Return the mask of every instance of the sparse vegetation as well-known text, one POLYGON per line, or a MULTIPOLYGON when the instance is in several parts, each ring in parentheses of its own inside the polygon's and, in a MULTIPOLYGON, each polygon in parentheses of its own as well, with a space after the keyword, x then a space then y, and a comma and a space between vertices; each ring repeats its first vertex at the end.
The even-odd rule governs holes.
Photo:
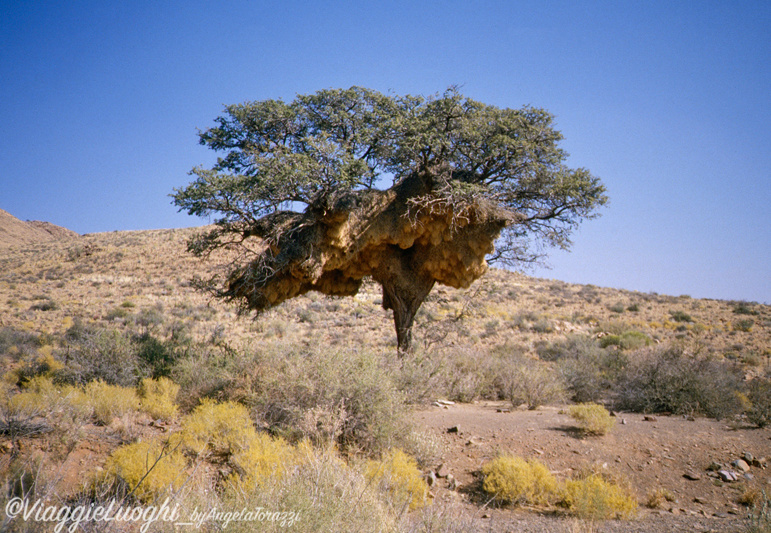
POLYGON ((482 466, 482 473, 484 477, 483 488, 486 493, 498 501, 506 503, 536 505, 545 505, 554 499, 557 489, 556 479, 552 476, 546 466, 536 460, 526 460, 522 458, 513 456, 501 456, 482 466))
POLYGON ((569 410, 570 415, 578 424, 581 431, 590 435, 601 436, 607 434, 615 425, 615 420, 603 406, 593 403, 586 403, 571 406, 569 410))
POLYGON ((625 519, 632 517, 636 513, 638 505, 637 500, 631 492, 620 485, 608 481, 599 475, 592 475, 580 479, 568 480, 565 485, 563 502, 571 514, 583 519, 594 520, 603 520, 616 518, 625 519))

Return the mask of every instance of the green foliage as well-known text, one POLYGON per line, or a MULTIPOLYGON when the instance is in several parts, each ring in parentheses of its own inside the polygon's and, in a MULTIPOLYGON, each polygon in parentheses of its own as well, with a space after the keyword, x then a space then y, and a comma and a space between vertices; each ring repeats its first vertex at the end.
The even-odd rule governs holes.
POLYGON ((595 403, 583 403, 585 404, 574 405, 570 407, 569 412, 570 416, 577 421, 579 427, 584 433, 601 436, 607 434, 615 425, 615 419, 611 417, 609 412, 602 406, 595 403))
POLYGON ((568 480, 565 485, 563 502, 571 513, 579 518, 590 520, 603 520, 615 518, 627 519, 632 517, 637 511, 638 503, 632 492, 617 484, 612 483, 595 474, 582 479, 568 480))
POLYGON ((600 347, 605 348, 612 346, 617 346, 624 350, 636 350, 652 344, 652 340, 642 332, 630 330, 618 335, 607 335, 599 339, 599 343, 600 347))
POLYGON ((558 487, 557 482, 546 466, 534 459, 528 460, 514 456, 501 456, 485 464, 482 468, 482 473, 484 477, 483 488, 487 494, 499 501, 507 503, 535 505, 543 505, 549 503, 555 496, 558 487))
POLYGON ((141 441, 119 447, 108 457, 103 471, 96 480, 96 484, 113 483, 124 483, 126 492, 131 493, 142 502, 146 504, 163 499, 171 495, 173 491, 179 489, 187 477, 185 472, 187 465, 185 458, 179 451, 172 449, 157 440, 141 441))
POLYGON ((670 315, 672 319, 676 322, 694 322, 693 318, 687 313, 683 311, 679 310, 670 311, 670 315))
POLYGON ((751 332, 754 325, 754 320, 750 319, 743 319, 734 322, 733 327, 734 330, 744 332, 751 332))
POLYGON ((390 494, 393 507, 400 508, 407 505, 411 511, 428 504, 428 487, 420 472, 414 459, 408 456, 402 451, 398 449, 394 449, 385 453, 380 461, 371 460, 367 463, 365 476, 371 482, 380 486, 381 490, 390 494))

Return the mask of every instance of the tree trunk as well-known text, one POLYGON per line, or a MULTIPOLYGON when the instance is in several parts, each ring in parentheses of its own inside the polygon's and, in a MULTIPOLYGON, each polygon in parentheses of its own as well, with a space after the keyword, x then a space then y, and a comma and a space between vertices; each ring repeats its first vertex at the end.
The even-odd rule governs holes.
POLYGON ((430 276, 422 275, 415 267, 413 260, 414 253, 412 249, 403 250, 397 246, 393 246, 388 260, 384 261, 374 274, 373 279, 381 284, 383 291, 383 308, 393 310, 394 322, 396 331, 399 355, 412 351, 412 328, 415 316, 420 306, 433 288, 435 282, 430 276))

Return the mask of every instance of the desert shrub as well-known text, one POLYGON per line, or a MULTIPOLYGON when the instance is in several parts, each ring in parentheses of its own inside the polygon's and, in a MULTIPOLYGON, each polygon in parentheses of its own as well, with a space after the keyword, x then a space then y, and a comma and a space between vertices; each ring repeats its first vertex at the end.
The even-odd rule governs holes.
POLYGON ((200 405, 191 413, 183 418, 181 423, 182 429, 179 436, 185 448, 195 453, 213 453, 221 455, 231 455, 246 448, 254 437, 255 429, 246 406, 230 401, 219 403, 209 399, 203 399, 200 405))
POLYGON ((587 434, 600 436, 608 433, 615 425, 615 420, 603 406, 595 403, 583 403, 585 404, 574 405, 570 407, 569 412, 570 416, 577 422, 581 431, 587 434))
POLYGON ((307 348, 289 345, 275 344, 250 353, 241 353, 233 358, 231 370, 233 376, 226 388, 226 393, 232 398, 241 399, 252 407, 256 413, 276 431, 292 439, 313 436, 303 433, 301 428, 306 412, 312 409, 339 414, 340 421, 335 439, 342 449, 359 448, 373 454, 397 445, 410 428, 406 418, 406 402, 403 393, 396 388, 393 375, 389 375, 394 356, 380 356, 376 353, 365 349, 319 347, 307 348))
POLYGON ((535 409, 545 404, 562 401, 565 397, 565 389, 564 384, 559 373, 542 363, 524 358, 501 371, 499 378, 506 393, 505 398, 515 405, 526 404, 529 410, 535 409))
POLYGON ((248 437, 244 446, 233 453, 229 458, 229 462, 234 468, 235 472, 228 478, 227 483, 231 490, 246 490, 263 487, 269 483, 275 483, 296 465, 300 463, 312 450, 306 440, 297 447, 293 447, 281 438, 275 438, 263 433, 253 432, 248 437))
POLYGON ((649 493, 645 504, 647 508, 654 509, 661 507, 666 502, 672 502, 676 501, 676 497, 670 490, 660 487, 649 493))
POLYGON ((750 403, 750 406, 746 413, 749 421, 762 428, 771 424, 771 380, 764 378, 756 378, 750 382, 748 390, 747 397, 750 403))
POLYGON ((149 370, 151 376, 155 378, 160 377, 168 377, 176 357, 174 346, 170 343, 161 341, 149 334, 145 334, 135 338, 137 355, 139 359, 149 370))
POLYGON ((648 346, 652 343, 651 339, 643 333, 638 331, 630 330, 618 335, 607 335, 599 339, 599 344, 601 348, 606 348, 610 346, 617 346, 624 350, 633 350, 642 348, 648 346))
POLYGON ((676 322, 694 322, 693 318, 687 313, 683 311, 679 310, 670 311, 670 317, 676 322))
POLYGON ((182 453, 156 440, 137 442, 119 447, 108 457, 103 470, 97 478, 96 484, 125 484, 124 488, 127 493, 131 493, 143 503, 149 503, 180 488, 186 478, 186 461, 182 453))
POLYGON ((518 504, 543 505, 550 502, 557 491, 557 481, 545 466, 535 459, 527 460, 514 456, 501 456, 482 466, 482 473, 484 477, 483 486, 484 491, 499 502, 518 504))
POLYGON ((583 519, 594 520, 602 520, 616 518, 631 518, 636 512, 638 506, 636 499, 630 490, 606 480, 600 475, 591 475, 582 479, 568 480, 565 484, 563 502, 571 514, 583 519))
POLYGON ((595 339, 587 336, 573 335, 562 340, 537 346, 537 352, 542 359, 549 361, 557 361, 557 369, 561 375, 570 399, 576 402, 585 402, 598 401, 605 397, 612 388, 619 374, 628 362, 628 356, 616 350, 607 350, 600 348, 595 339))
POLYGON ((203 507, 222 509, 262 509, 281 513, 273 520, 267 519, 260 524, 248 521, 232 522, 227 526, 227 532, 240 533, 252 533, 256 527, 269 531, 290 531, 300 533, 315 533, 323 531, 333 531, 343 533, 380 533, 384 531, 398 531, 398 518, 391 507, 384 502, 384 495, 357 470, 346 465, 332 449, 315 450, 308 448, 301 461, 283 473, 282 477, 255 487, 253 491, 241 485, 225 485, 221 491, 209 492, 209 499, 203 507))
POLYGON ((134 388, 130 388, 113 385, 97 380, 89 383, 85 386, 84 393, 85 391, 84 400, 88 406, 93 409, 93 416, 98 423, 106 425, 110 424, 113 418, 120 417, 128 413, 138 410, 140 405, 139 399, 134 388))
POLYGON ((65 345, 61 358, 66 365, 60 373, 60 379, 67 382, 83 385, 94 380, 100 380, 112 385, 135 386, 138 380, 143 374, 142 366, 136 352, 136 347, 131 337, 115 329, 91 328, 77 324, 68 330, 65 336, 65 345))
POLYGON ((142 380, 138 389, 141 400, 141 409, 149 414, 156 419, 163 419, 167 420, 175 418, 178 413, 178 407, 176 403, 176 397, 179 391, 180 387, 168 378, 162 377, 157 379, 147 378, 142 380))
POLYGON ((753 304, 746 302, 740 302, 735 305, 733 309, 733 313, 737 314, 748 315, 757 315, 760 313, 755 309, 753 308, 753 304))
POLYGON ((365 477, 372 483, 379 486, 381 490, 389 495, 392 506, 398 509, 404 506, 408 506, 410 510, 415 510, 425 505, 428 500, 428 486, 417 467, 416 461, 397 448, 385 453, 381 460, 371 460, 367 462, 365 477))
POLYGON ((636 352, 620 377, 616 392, 616 405, 618 409, 640 412, 666 412, 678 414, 700 414, 720 419, 741 412, 743 408, 739 393, 742 389, 743 374, 736 365, 705 357, 687 355, 681 347, 674 346, 636 352))
POLYGON ((760 501, 755 504, 749 518, 749 522, 746 529, 747 533, 771 533, 771 500, 765 491, 761 491, 760 501))
POLYGON ((754 320, 750 319, 743 319, 734 322, 733 327, 734 330, 744 332, 751 332, 754 325, 754 320))

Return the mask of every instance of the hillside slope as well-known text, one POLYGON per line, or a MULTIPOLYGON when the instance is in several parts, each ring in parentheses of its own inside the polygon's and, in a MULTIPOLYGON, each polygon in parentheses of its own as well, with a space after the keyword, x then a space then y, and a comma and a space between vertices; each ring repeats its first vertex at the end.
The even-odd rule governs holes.
POLYGON ((70 240, 78 237, 78 234, 68 229, 47 222, 37 221, 22 221, 0 208, 0 248, 15 246, 31 245, 32 244, 60 240, 70 240))

